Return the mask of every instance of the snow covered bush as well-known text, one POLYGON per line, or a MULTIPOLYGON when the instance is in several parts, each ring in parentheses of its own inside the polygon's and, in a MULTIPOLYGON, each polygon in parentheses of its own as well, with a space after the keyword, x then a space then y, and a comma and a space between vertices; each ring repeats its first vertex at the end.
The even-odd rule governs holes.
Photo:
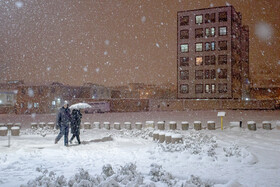
POLYGON ((223 150, 225 154, 226 157, 233 157, 231 156, 240 157, 241 155, 241 151, 238 145, 234 144, 233 144, 227 148, 224 147, 223 150))
POLYGON ((151 163, 151 169, 149 173, 150 176, 151 174, 151 180, 155 182, 160 182, 158 181, 165 183, 169 186, 174 186, 176 183, 177 182, 171 174, 162 169, 162 166, 161 166, 157 164, 153 163, 152 165, 151 163))

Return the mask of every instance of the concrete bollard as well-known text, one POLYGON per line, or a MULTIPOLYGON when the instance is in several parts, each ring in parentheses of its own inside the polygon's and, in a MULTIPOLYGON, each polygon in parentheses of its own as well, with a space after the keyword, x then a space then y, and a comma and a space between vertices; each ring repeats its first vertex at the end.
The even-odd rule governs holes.
POLYGON ((8 132, 8 128, 3 126, 1 127, 0 128, 0 136, 7 136, 8 132))
POLYGON ((2 127, 6 127, 5 124, 6 123, 0 123, 0 129, 2 127))
POLYGON ((154 121, 146 121, 145 123, 145 127, 148 128, 155 128, 155 126, 154 121))
POLYGON ((182 135, 178 134, 174 134, 171 136, 172 142, 172 144, 178 143, 182 143, 183 142, 182 139, 182 135))
POLYGON ((39 128, 44 128, 46 125, 46 123, 44 122, 40 122, 39 124, 39 128))
POLYGON ((34 122, 31 123, 31 128, 34 129, 38 129, 38 124, 34 122))
POLYGON ((263 121, 262 124, 263 129, 270 130, 271 130, 271 122, 269 121, 263 121))
POLYGON ((93 124, 95 128, 101 129, 101 127, 100 122, 94 122, 93 124))
POLYGON ((11 130, 11 135, 14 136, 19 136, 20 131, 20 127, 12 127, 11 130))
POLYGON ((248 128, 249 130, 256 131, 256 123, 253 121, 249 121, 247 122, 248 128))
POLYGON ((49 129, 54 129, 55 125, 55 123, 53 122, 48 122, 47 125, 47 127, 51 128, 49 129))
POLYGON ((182 123, 181 121, 181 126, 182 130, 188 130, 189 128, 189 122, 185 121, 183 121, 182 123))
POLYGON ((165 133, 163 132, 159 132, 159 142, 162 143, 165 141, 165 133))
POLYGON ((91 129, 92 127, 91 128, 91 123, 89 122, 84 122, 84 129, 91 129))
POLYGON ((158 141, 159 139, 159 132, 158 131, 154 131, 153 134, 153 139, 154 141, 158 141))
POLYGON ((135 125, 137 130, 142 130, 142 123, 140 122, 136 122, 135 125))
POLYGON ((110 122, 104 122, 103 125, 104 123, 104 128, 108 130, 110 130, 110 122))
POLYGON ((207 126, 208 130, 215 130, 215 122, 213 121, 207 121, 207 126))
POLYGON ((174 121, 170 121, 169 124, 169 129, 172 130, 176 130, 177 128, 177 123, 174 121))
POLYGON ((124 122, 125 128, 125 129, 130 130, 132 130, 131 123, 132 122, 124 122))
POLYGON ((12 123, 7 123, 6 126, 8 129, 8 130, 12 130, 10 129, 12 128, 14 124, 12 123))
POLYGON ((21 123, 16 123, 12 126, 14 127, 18 127, 21 128, 21 123))
POLYGON ((159 121, 158 120, 157 125, 158 130, 165 130, 165 122, 163 121, 159 121))
POLYGON ((202 128, 201 121, 194 121, 194 129, 197 130, 201 130, 202 128))
POLYGON ((170 133, 166 133, 165 136, 165 141, 167 144, 172 143, 172 134, 170 133))
POLYGON ((121 126, 119 122, 114 122, 114 129, 119 130, 121 129, 121 126))

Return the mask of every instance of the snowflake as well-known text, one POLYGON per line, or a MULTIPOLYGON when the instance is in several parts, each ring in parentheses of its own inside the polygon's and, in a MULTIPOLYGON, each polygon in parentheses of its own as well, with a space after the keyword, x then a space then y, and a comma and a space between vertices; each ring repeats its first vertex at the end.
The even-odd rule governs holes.
POLYGON ((18 0, 15 4, 17 8, 22 8, 23 6, 23 2, 19 1, 18 0))

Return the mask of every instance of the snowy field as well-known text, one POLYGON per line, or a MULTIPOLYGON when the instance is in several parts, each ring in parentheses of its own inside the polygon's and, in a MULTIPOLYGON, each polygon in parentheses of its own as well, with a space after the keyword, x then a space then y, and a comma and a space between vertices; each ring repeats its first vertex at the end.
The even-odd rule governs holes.
MULTIPOLYGON (((188 131, 177 130, 172 132, 183 135, 183 144, 168 144, 155 142, 151 136, 154 129, 148 128, 141 130, 117 130, 93 129, 81 131, 81 145, 74 144, 68 147, 64 147, 62 138, 58 144, 54 144, 54 139, 59 131, 44 129, 32 130, 25 125, 19 137, 11 137, 11 146, 7 147, 7 137, 0 137, 0 185, 9 187, 18 186, 54 186, 217 186, 237 187, 242 186, 280 186, 280 131, 276 127, 280 122, 280 111, 228 111, 224 121, 226 127, 222 132, 219 128, 220 124, 216 111, 191 111, 187 112, 165 112, 143 113, 116 113, 85 115, 83 121, 117 122, 132 121, 130 122, 151 120, 158 121, 162 120, 169 121, 190 121, 190 127, 188 131), (257 131, 250 131, 245 128, 239 129, 229 129, 229 121, 238 121, 243 119, 243 124, 253 120, 257 122, 257 131), (217 129, 214 131, 204 130, 198 131, 193 130, 193 121, 201 120, 205 128, 205 121, 215 120, 217 129), (262 130, 260 121, 272 121, 272 130, 262 130)), ((48 122, 46 116, 35 116, 36 120, 48 122)), ((1 120, 12 120, 11 116, 7 117, 2 115, 1 120)), ((23 122, 28 121, 29 117, 25 115, 23 122)), ((20 120, 15 115, 14 120, 20 120)))

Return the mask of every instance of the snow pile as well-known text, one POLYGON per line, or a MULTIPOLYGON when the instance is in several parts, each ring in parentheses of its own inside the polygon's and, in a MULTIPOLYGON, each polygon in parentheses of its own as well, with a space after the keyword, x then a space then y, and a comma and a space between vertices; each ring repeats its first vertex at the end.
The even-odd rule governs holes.
POLYGON ((120 136, 123 137, 123 136, 128 137, 139 137, 144 139, 148 139, 152 138, 152 133, 153 135, 154 129, 152 128, 144 128, 146 129, 138 130, 128 130, 124 129, 120 131, 120 136))
POLYGON ((20 131, 21 135, 40 135, 44 137, 47 135, 49 135, 58 134, 59 130, 53 129, 47 126, 46 127, 34 129, 31 128, 23 130, 20 131))

